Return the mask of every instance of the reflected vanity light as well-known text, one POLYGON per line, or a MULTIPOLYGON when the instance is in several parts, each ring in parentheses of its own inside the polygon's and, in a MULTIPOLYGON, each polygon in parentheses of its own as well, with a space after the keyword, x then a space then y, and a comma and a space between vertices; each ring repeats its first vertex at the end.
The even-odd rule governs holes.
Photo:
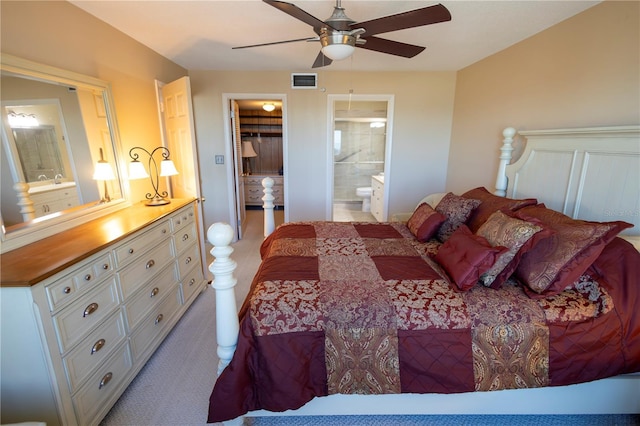
POLYGON ((12 111, 8 111, 8 119, 10 127, 38 127, 39 123, 35 114, 15 113, 17 112, 10 110, 12 111))
POLYGON ((115 175, 111 166, 104 158, 103 153, 103 149, 99 147, 100 159, 96 164, 93 177, 94 180, 104 181, 104 194, 99 203, 106 203, 111 201, 108 191, 107 185, 107 181, 116 179, 115 175))
POLYGON ((169 159, 170 153, 167 148, 160 146, 150 152, 141 147, 134 147, 128 152, 132 160, 129 164, 129 179, 139 179, 150 178, 154 193, 146 193, 146 199, 149 200, 144 203, 148 206, 159 206, 169 204, 168 193, 165 191, 159 192, 159 178, 177 175, 179 174, 172 160, 169 159), (137 150, 141 151, 149 157, 148 164, 149 173, 145 170, 144 166, 139 160, 140 154, 133 152, 137 150), (161 155, 162 159, 160 163, 160 169, 158 169, 158 164, 154 158, 154 156, 158 151, 161 155))

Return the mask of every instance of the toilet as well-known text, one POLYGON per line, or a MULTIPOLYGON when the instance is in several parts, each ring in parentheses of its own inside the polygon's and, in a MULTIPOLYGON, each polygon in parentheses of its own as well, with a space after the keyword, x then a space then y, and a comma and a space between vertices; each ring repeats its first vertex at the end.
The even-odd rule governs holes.
POLYGON ((370 187, 360 187, 356 189, 356 193, 359 197, 363 198, 362 207, 362 211, 365 212, 370 212, 371 208, 371 204, 372 188, 370 187))

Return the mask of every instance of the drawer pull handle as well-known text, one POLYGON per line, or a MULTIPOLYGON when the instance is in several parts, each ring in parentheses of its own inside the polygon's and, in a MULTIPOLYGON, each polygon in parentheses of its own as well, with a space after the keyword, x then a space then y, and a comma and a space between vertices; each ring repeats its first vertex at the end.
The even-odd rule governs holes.
POLYGON ((84 278, 85 280, 86 281, 90 281, 92 278, 91 274, 87 274, 87 276, 86 274, 84 278))
POLYGON ((128 251, 129 254, 133 254, 134 253, 134 249, 132 248, 131 247, 128 251))
POLYGON ((184 234, 182 238, 182 241, 187 241, 189 237, 189 235, 188 234, 184 234))
POLYGON ((85 317, 92 314, 93 313, 97 310, 99 306, 96 302, 92 303, 85 308, 83 315, 83 317, 85 317))
POLYGON ((71 288, 67 286, 67 287, 64 288, 63 291, 64 294, 70 294, 71 292, 71 288))
POLYGON ((159 292, 159 288, 157 287, 156 287, 151 291, 150 296, 151 297, 152 297, 156 296, 159 292))
POLYGON ((192 278, 189 283, 189 286, 192 286, 195 282, 195 278, 192 278))
POLYGON ((176 222, 178 226, 179 225, 181 224, 181 220, 177 220, 176 222))
POLYGON ((104 270, 108 270, 109 268, 109 264, 105 264, 107 263, 103 264, 102 269, 104 270))
POLYGON ((152 259, 153 260, 149 260, 146 264, 146 269, 149 269, 155 265, 155 261, 152 259))
POLYGON ((94 344, 91 350, 91 355, 92 355, 98 351, 103 348, 106 342, 105 339, 100 339, 94 344))
POLYGON ((167 230, 163 228, 161 232, 163 233, 161 234, 166 234, 167 232, 167 230))
POLYGON ((114 375, 110 372, 106 373, 108 374, 105 374, 100 382, 99 389, 101 389, 108 384, 111 380, 113 376, 114 375))
POLYGON ((155 320, 155 324, 157 324, 161 322, 163 318, 163 314, 159 314, 156 318, 155 320))
POLYGON ((192 258, 191 257, 187 257, 185 260, 185 264, 189 264, 192 260, 192 258))

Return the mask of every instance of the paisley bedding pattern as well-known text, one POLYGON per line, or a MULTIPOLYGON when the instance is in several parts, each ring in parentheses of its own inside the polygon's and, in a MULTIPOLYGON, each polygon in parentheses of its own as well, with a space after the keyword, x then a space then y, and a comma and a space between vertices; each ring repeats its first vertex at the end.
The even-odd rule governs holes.
MULTIPOLYGON (((258 408, 279 411, 298 408, 316 396, 333 394, 436 393, 451 393, 551 386, 592 380, 610 375, 639 370, 640 361, 630 362, 628 350, 636 351, 627 344, 625 334, 638 333, 623 324, 638 323, 626 318, 633 314, 617 309, 615 293, 621 292, 604 278, 607 269, 592 267, 568 290, 547 298, 530 298, 516 280, 510 278, 498 290, 478 285, 465 292, 459 290, 433 259, 441 243, 434 239, 420 243, 403 223, 357 223, 309 222, 282 225, 262 244, 263 261, 240 313, 240 338, 234 358, 219 378, 211 396, 209 422, 231 419, 258 408), (574 345, 587 334, 586 344, 574 345)), ((625 245, 615 250, 630 250, 625 245)))

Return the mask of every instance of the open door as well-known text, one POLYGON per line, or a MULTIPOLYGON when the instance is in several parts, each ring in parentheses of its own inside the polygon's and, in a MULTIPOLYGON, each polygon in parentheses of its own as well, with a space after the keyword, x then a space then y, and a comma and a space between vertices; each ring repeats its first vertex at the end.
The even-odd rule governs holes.
POLYGON ((243 239, 244 230, 246 223, 244 180, 242 177, 244 173, 241 152, 241 138, 239 112, 239 106, 237 100, 230 100, 231 115, 232 141, 234 147, 233 152, 235 184, 235 199, 237 219, 237 236, 238 240, 243 239))
POLYGON ((197 214, 198 230, 201 243, 201 259, 205 278, 210 276, 207 266, 207 261, 205 245, 205 236, 202 204, 204 200, 201 192, 192 104, 190 81, 189 77, 185 76, 175 81, 165 84, 156 80, 156 87, 161 127, 161 131, 164 144, 171 152, 171 157, 180 173, 176 176, 172 176, 170 182, 171 196, 177 198, 195 198, 197 202, 197 214))

